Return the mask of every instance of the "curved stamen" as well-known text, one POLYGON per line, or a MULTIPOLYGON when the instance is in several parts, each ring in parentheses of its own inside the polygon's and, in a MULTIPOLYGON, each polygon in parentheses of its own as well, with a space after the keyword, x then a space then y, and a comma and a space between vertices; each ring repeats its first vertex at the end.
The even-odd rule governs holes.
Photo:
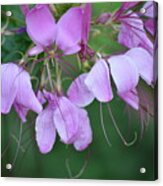
POLYGON ((106 132, 105 125, 104 126, 103 112, 102 107, 102 103, 100 103, 100 117, 101 123, 100 121, 102 129, 102 130, 107 143, 110 148, 112 145, 110 141, 106 132))
POLYGON ((69 178, 73 179, 77 179, 80 178, 86 169, 88 165, 88 161, 89 155, 90 154, 88 150, 87 157, 86 156, 85 161, 83 165, 77 174, 73 176, 70 165, 69 160, 69 158, 66 158, 65 163, 69 176, 69 178))
POLYGON ((23 124, 24 123, 20 122, 20 126, 19 135, 18 139, 16 152, 14 158, 12 162, 12 170, 15 165, 19 152, 20 146, 21 148, 22 134, 23 128, 23 124))
POLYGON ((109 105, 107 104, 108 111, 114 126, 116 130, 116 131, 121 139, 124 145, 128 147, 129 147, 133 145, 134 145, 137 140, 137 133, 135 130, 134 134, 134 138, 131 142, 127 142, 125 138, 123 136, 119 128, 118 127, 114 117, 111 109, 109 105))

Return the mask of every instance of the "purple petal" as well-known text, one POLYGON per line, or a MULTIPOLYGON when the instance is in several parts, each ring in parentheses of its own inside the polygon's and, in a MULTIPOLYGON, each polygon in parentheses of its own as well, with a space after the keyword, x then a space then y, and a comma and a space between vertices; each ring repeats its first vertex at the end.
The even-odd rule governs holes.
POLYGON ((24 15, 26 16, 29 11, 30 11, 29 6, 30 5, 20 5, 21 10, 24 15))
POLYGON ((52 149, 56 139, 56 131, 55 126, 53 120, 53 113, 54 111, 50 107, 46 107, 38 116, 36 119, 36 124, 35 128, 36 134, 36 140, 41 153, 45 153, 43 154, 50 152, 52 149))
POLYGON ((82 10, 80 7, 76 7, 68 10, 60 19, 57 24, 57 30, 56 43, 59 48, 65 52, 65 54, 72 54, 80 50, 80 48, 78 45, 78 44, 81 40, 82 24, 82 10), (73 49, 71 52, 71 47, 73 47, 73 49), (68 50, 69 52, 66 51, 68 50))
POLYGON ((76 150, 81 151, 87 148, 88 146, 92 141, 92 130, 90 124, 89 118, 87 113, 84 109, 80 109, 79 114, 79 130, 78 135, 74 143, 74 146, 76 150))
POLYGON ((16 103, 14 103, 14 107, 15 109, 22 121, 24 124, 26 121, 26 117, 29 110, 28 108, 23 107, 23 106, 16 103))
POLYGON ((89 35, 91 23, 92 6, 91 3, 87 3, 84 8, 83 10, 84 10, 83 16, 82 29, 82 40, 84 44, 86 44, 89 38, 89 35))
POLYGON ((44 49, 42 49, 44 48, 38 45, 32 48, 28 51, 28 55, 31 56, 37 55, 41 53, 41 51, 42 53, 44 49))
POLYGON ((64 51, 64 55, 69 55, 77 53, 81 48, 78 44, 75 45, 65 49, 64 51))
POLYGON ((36 45, 40 45, 45 47, 50 45, 54 43, 56 32, 56 26, 55 21, 52 14, 49 9, 47 5, 37 5, 29 11, 26 17, 27 33, 36 45))
POLYGON ((149 20, 145 21, 145 27, 150 34, 154 36, 155 35, 156 29, 155 20, 153 19, 147 19, 149 20))
POLYGON ((137 66, 138 70, 138 71, 140 75, 147 83, 147 84, 151 85, 151 84, 153 80, 153 58, 147 51, 142 48, 134 48, 130 50, 125 54, 131 58, 132 62, 133 63, 137 66))
POLYGON ((156 2, 148 1, 150 2, 146 2, 143 7, 144 9, 145 7, 146 13, 145 11, 145 16, 149 17, 154 18, 154 3, 156 2))
POLYGON ((88 105, 94 100, 94 96, 88 89, 84 82, 87 76, 87 73, 83 73, 85 74, 82 74, 75 79, 70 86, 68 90, 67 94, 71 102, 72 102, 76 105, 80 107, 84 107, 88 105))
POLYGON ((132 107, 137 110, 139 109, 139 99, 138 94, 136 89, 132 90, 128 92, 122 94, 118 94, 121 99, 122 99, 128 104, 132 107))
POLYGON ((17 76, 19 69, 19 67, 13 63, 9 63, 5 64, 2 64, 1 67, 1 112, 5 114, 9 113, 13 103, 16 97, 18 86, 17 80, 17 76))
POLYGON ((122 4, 122 8, 124 11, 134 7, 135 6, 140 2, 123 2, 122 4))
POLYGON ((85 80, 85 83, 88 88, 94 95, 98 101, 102 102, 106 102, 110 101, 113 97, 111 85, 110 81, 109 68, 107 65, 107 64, 103 59, 99 59, 92 68, 90 72, 88 74, 85 80))
POLYGON ((77 132, 78 134, 79 122, 79 108, 78 108, 65 97, 60 97, 58 103, 56 110, 54 112, 53 119, 58 133, 61 139, 61 141, 67 144, 69 144, 73 143, 76 138, 77 132))
POLYGON ((37 113, 40 113, 42 110, 42 106, 38 100, 32 88, 31 82, 30 81, 30 77, 29 75, 23 68, 19 67, 19 72, 17 76, 17 80, 18 84, 17 87, 17 93, 15 101, 16 103, 21 105, 32 110, 37 113))
POLYGON ((129 16, 125 18, 120 19, 121 23, 121 26, 120 31, 118 37, 118 42, 125 46, 129 48, 140 47, 142 47, 147 50, 152 54, 153 54, 153 44, 150 40, 146 34, 145 29, 144 31, 144 26, 143 21, 139 18, 137 14, 129 12, 128 14, 129 16))
POLYGON ((46 102, 46 100, 44 95, 41 90, 38 90, 37 94, 37 98, 41 104, 47 103, 46 102))
POLYGON ((117 55, 119 56, 114 56, 108 59, 108 60, 110 67, 112 77, 115 83, 118 90, 118 93, 122 94, 123 93, 127 92, 133 89, 137 86, 139 77, 137 68, 136 66, 128 56, 122 55, 117 55))

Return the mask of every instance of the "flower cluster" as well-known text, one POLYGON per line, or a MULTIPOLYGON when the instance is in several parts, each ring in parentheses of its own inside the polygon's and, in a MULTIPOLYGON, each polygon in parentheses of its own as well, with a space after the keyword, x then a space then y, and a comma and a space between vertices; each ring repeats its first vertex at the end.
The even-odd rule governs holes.
POLYGON ((92 141, 93 137, 90 121, 85 107, 91 104, 95 99, 102 103, 109 103, 114 97, 112 88, 115 86, 117 90, 117 95, 125 102, 135 110, 139 110, 140 106, 139 100, 139 96, 137 88, 140 78, 144 80, 149 86, 153 86, 155 82, 154 73, 154 61, 153 59, 155 46, 151 38, 156 38, 156 32, 154 24, 156 16, 154 12, 154 2, 145 3, 143 6, 147 11, 143 15, 132 10, 136 6, 140 3, 137 2, 133 3, 122 3, 121 7, 113 13, 107 12, 103 13, 94 21, 92 21, 92 4, 88 3, 80 6, 69 8, 56 22, 55 15, 49 5, 36 5, 30 9, 28 5, 22 5, 21 9, 25 17, 25 29, 29 37, 33 42, 35 46, 28 50, 28 56, 34 56, 44 52, 45 57, 39 61, 46 61, 42 68, 47 67, 48 82, 45 78, 46 74, 42 73, 39 87, 35 92, 33 91, 29 73, 24 67, 26 62, 17 63, 13 62, 6 63, 1 65, 2 73, 1 84, 2 82, 1 105, 1 111, 4 115, 9 113, 13 104, 16 111, 23 122, 27 121, 27 115, 30 109, 38 114, 35 123, 36 140, 41 153, 47 153, 51 151, 56 140, 57 133, 64 144, 72 144, 77 151, 81 151, 87 148, 92 141), (118 36, 117 41, 128 49, 124 52, 120 54, 115 54, 108 56, 104 56, 95 52, 88 44, 91 25, 98 24, 103 26, 114 25, 118 28, 118 36), (79 58, 81 65, 86 66, 91 61, 87 68, 73 80, 65 93, 62 87, 62 70, 58 64, 69 65, 63 62, 63 58, 69 55, 75 55, 79 58), (52 61, 56 70, 55 79, 51 75, 48 64, 52 61), (50 84, 50 88, 46 85, 50 84))

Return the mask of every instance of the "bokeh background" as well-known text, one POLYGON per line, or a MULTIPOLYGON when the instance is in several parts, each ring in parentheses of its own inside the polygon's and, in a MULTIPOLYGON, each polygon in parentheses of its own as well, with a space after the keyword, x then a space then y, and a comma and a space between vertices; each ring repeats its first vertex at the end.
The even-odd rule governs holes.
MULTIPOLYGON (((77 152, 72 146, 68 146, 61 143, 58 136, 55 145, 52 151, 47 156, 40 153, 35 140, 35 133, 34 128, 36 115, 31 112, 28 115, 28 122, 22 125, 13 108, 9 115, 1 115, 1 139, 2 163, 1 168, 3 177, 22 177, 61 178, 69 178, 71 177, 85 179, 111 179, 154 180, 157 174, 157 123, 155 122, 153 110, 150 108, 153 114, 149 114, 148 110, 143 113, 147 118, 146 124, 142 124, 140 114, 127 106, 115 94, 115 98, 109 103, 118 126, 127 142, 132 141, 134 137, 134 133, 137 132, 137 140, 132 146, 128 147, 123 144, 115 129, 105 104, 103 106, 104 122, 108 136, 113 147, 108 146, 104 137, 101 126, 100 115, 100 105, 96 100, 91 105, 87 107, 93 131, 93 143, 84 152, 77 152), (10 162, 13 166, 13 170, 7 170, 5 166, 10 162), (146 174, 139 173, 142 167, 146 168, 146 174), (68 162, 72 175, 67 167, 68 162)), ((6 5, 1 7, 2 30, 6 25, 5 33, 2 32, 2 43, 1 47, 2 51, 1 61, 3 63, 15 61, 19 61, 31 45, 31 41, 25 32, 20 34, 15 34, 13 31, 18 28, 25 26, 24 18, 18 5, 6 5), (6 17, 6 11, 12 11, 12 17, 6 17)), ((89 44, 93 49, 104 54, 111 54, 125 52, 126 48, 117 43, 117 33, 110 28, 99 26, 93 26, 91 29, 89 44)), ((92 19, 95 20, 97 16, 104 12, 112 12, 119 8, 122 3, 94 3, 92 19)), ((152 103, 154 107, 154 94, 153 89, 146 86, 144 82, 140 82, 139 88, 152 103)), ((71 6, 77 6, 77 4, 56 4, 58 12, 57 19, 71 6)), ((42 61, 35 66, 31 76, 39 76, 40 67, 43 63, 42 61)), ((70 56, 65 59, 76 66, 76 58, 70 56)), ((65 92, 71 81, 67 80, 64 83, 65 92)), ((70 72, 76 77, 80 72, 70 72)), ((32 79, 33 87, 35 87, 36 82, 32 79)))

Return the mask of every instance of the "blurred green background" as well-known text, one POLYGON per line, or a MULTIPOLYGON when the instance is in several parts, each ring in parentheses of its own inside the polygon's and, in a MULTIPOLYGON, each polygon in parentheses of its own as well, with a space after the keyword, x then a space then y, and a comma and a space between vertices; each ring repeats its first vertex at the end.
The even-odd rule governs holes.
MULTIPOLYGON (((28 122, 22 125, 15 112, 14 108, 9 115, 2 115, 1 120, 2 126, 1 124, 2 163, 1 167, 2 171, 2 176, 7 177, 32 177, 55 178, 68 178, 70 177, 66 162, 68 162, 73 176, 84 179, 111 179, 154 180, 156 175, 155 154, 155 125, 153 117, 149 117, 149 121, 144 133, 142 140, 141 137, 141 133, 142 125, 140 121, 140 114, 130 108, 126 107, 125 103, 115 96, 115 98, 109 104, 115 117, 117 124, 126 140, 127 141, 133 141, 135 131, 138 136, 137 141, 130 147, 125 146, 122 142, 114 127, 107 109, 106 105, 103 106, 104 121, 107 133, 113 147, 108 146, 103 134, 100 122, 100 110, 99 103, 95 101, 91 105, 86 108, 88 111, 93 131, 93 143, 84 152, 76 152, 72 146, 67 146, 61 143, 58 137, 52 151, 46 155, 41 154, 38 149, 35 139, 35 133, 34 128, 36 115, 31 112, 28 115, 28 122), (5 165, 9 163, 13 164, 13 169, 8 171, 5 165), (146 168, 146 173, 143 174, 139 172, 142 167, 146 168), (21 144, 17 140, 21 138, 21 144), (21 147, 18 149, 18 144, 21 147)), ((4 33, 2 33, 2 63, 20 60, 22 56, 27 50, 32 43, 26 33, 18 34, 12 34, 12 30, 25 26, 24 18, 18 5, 6 5, 1 7, 2 9, 2 28, 8 23, 4 33), (12 12, 12 16, 7 18, 5 14, 7 10, 12 12)), ((107 55, 117 53, 127 50, 117 42, 117 34, 108 28, 100 26, 92 26, 89 44, 93 49, 107 55)), ((103 12, 112 12, 122 5, 118 3, 93 3, 93 20, 103 12)), ((59 15, 64 13, 73 4, 57 4, 59 15)), ((43 63, 38 63, 35 68, 32 75, 35 76, 39 75, 39 68, 43 63)), ((151 89, 145 86, 143 82, 141 88, 146 89, 153 100, 153 93, 151 89)), ((70 56, 65 59, 70 61, 75 65, 77 59, 72 56, 70 56)), ((66 81, 64 85, 65 90, 69 86, 70 82, 66 81)), ((34 87, 36 82, 32 81, 34 87)), ((75 72, 70 72, 76 75, 75 72)))

